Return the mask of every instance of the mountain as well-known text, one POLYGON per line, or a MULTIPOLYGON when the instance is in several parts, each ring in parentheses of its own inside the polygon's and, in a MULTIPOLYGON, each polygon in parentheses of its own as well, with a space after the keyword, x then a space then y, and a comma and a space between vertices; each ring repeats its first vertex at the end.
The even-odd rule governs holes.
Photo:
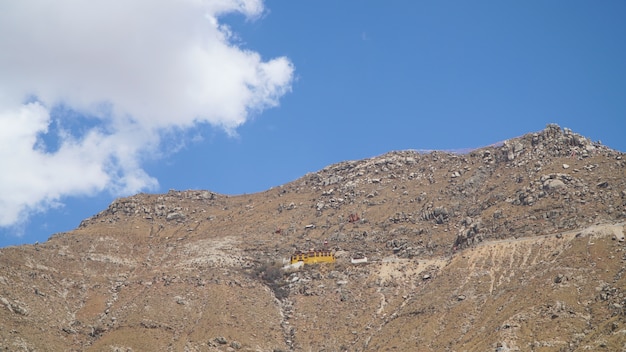
POLYGON ((0 248, 0 351, 515 351, 626 351, 626 161, 623 154, 551 123, 544 130, 464 153, 396 151, 368 159, 338 163, 284 185, 260 193, 230 196, 202 190, 171 191, 166 194, 140 194, 114 201, 107 209, 85 220, 73 231, 54 235, 46 243, 0 248), (284 260, 298 250, 306 251, 312 248, 333 250, 337 262, 283 270, 284 260), (365 258, 365 263, 352 263, 353 258, 365 258))

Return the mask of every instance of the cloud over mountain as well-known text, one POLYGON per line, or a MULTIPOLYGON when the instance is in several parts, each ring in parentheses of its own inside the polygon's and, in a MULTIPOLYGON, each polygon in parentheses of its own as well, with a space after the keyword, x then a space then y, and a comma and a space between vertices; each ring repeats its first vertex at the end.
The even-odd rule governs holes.
POLYGON ((158 151, 161 136, 171 130, 185 130, 204 122, 220 127, 231 133, 254 113, 278 105, 279 98, 291 89, 294 67, 287 57, 263 60, 259 53, 240 47, 227 26, 219 22, 220 15, 237 12, 249 19, 257 19, 264 11, 262 1, 244 0, 154 2, 145 0, 135 0, 122 2, 96 1, 42 1, 32 2, 11 1, 0 4, 0 78, 0 164, 3 171, 0 175, 0 226, 10 226, 26 218, 30 212, 43 210, 58 203, 65 196, 96 193, 105 190, 118 194, 126 194, 155 187, 158 182, 141 168, 145 156, 158 151))

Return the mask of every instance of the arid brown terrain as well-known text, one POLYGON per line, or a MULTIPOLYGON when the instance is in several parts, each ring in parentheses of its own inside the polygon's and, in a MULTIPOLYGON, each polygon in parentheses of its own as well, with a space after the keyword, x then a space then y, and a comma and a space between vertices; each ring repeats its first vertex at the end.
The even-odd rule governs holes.
POLYGON ((364 160, 340 162, 279 187, 255 194, 228 196, 206 191, 171 191, 166 194, 141 194, 117 200, 70 232, 56 234, 44 243, 0 249, 0 351, 546 351, 626 351, 626 155, 558 126, 549 124, 544 130, 466 153, 398 151, 364 160), (299 270, 283 270, 283 260, 295 251, 327 246, 337 254, 336 264, 308 265, 299 270), (355 258, 367 257, 367 263, 350 263, 355 258))

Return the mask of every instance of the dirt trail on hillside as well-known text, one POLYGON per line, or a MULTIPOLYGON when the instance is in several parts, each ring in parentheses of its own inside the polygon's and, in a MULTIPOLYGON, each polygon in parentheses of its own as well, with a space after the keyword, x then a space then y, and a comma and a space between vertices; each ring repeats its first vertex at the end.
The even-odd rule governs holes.
POLYGON ((587 227, 544 235, 524 237, 501 239, 482 242, 476 245, 475 248, 478 247, 498 244, 503 243, 528 242, 536 241, 542 239, 556 238, 571 239, 577 236, 590 236, 588 235, 605 236, 614 235, 618 238, 624 238, 626 232, 625 225, 626 227, 626 222, 623 222, 615 224, 597 224, 587 227))

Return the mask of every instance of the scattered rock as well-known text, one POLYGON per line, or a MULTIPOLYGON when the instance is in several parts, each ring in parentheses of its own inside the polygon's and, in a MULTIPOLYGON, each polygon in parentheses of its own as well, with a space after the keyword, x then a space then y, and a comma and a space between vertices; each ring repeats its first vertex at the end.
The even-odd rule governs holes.
POLYGON ((554 283, 558 284, 562 282, 564 277, 564 275, 562 274, 558 274, 554 279, 554 283))
POLYGON ((175 296, 174 299, 175 300, 177 304, 182 305, 186 305, 187 303, 184 299, 183 297, 179 296, 175 296))
POLYGON ((167 221, 179 220, 183 220, 185 217, 183 213, 177 212, 172 212, 167 215, 166 218, 167 221))
POLYGON ((544 189, 549 190, 556 190, 561 189, 566 187, 565 183, 559 179, 549 179, 544 182, 543 187, 544 189))
POLYGON ((233 341, 230 343, 230 347, 231 347, 236 350, 238 350, 242 348, 242 345, 237 341, 233 341))
POLYGON ((225 345, 229 342, 223 336, 219 336, 215 338, 214 337, 214 341, 219 344, 221 345, 225 345))

